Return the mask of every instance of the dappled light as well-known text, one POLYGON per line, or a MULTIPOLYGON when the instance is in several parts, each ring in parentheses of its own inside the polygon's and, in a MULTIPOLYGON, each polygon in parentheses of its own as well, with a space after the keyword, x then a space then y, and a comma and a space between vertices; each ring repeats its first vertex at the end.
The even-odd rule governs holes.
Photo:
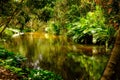
POLYGON ((109 80, 120 80, 120 68, 119 70, 120 64, 120 53, 119 55, 120 49, 120 1, 118 0, 1 0, 0 3, 0 80, 8 79, 12 78, 16 80, 20 79, 31 80, 109 80))

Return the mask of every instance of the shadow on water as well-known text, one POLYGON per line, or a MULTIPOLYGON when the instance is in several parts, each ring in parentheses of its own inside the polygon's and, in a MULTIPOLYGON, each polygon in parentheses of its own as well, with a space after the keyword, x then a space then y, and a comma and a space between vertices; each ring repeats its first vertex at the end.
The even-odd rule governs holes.
POLYGON ((26 33, 20 36, 17 36, 11 39, 11 41, 7 42, 5 45, 9 50, 20 53, 28 58, 28 60, 27 64, 37 69, 46 69, 54 72, 63 76, 64 80, 99 80, 100 77, 103 71, 105 66, 108 59, 107 53, 104 47, 102 46, 90 46, 86 45, 74 44, 70 43, 65 37, 61 36, 55 36, 50 34, 34 32, 35 33, 26 33))

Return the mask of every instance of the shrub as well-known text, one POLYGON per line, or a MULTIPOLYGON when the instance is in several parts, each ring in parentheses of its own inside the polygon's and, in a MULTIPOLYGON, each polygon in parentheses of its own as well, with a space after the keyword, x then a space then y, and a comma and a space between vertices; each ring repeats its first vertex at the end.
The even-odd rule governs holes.
POLYGON ((5 66, 3 67, 11 71, 16 74, 18 75, 16 76, 18 76, 20 80, 34 80, 32 79, 37 80, 49 80, 47 79, 52 80, 63 80, 61 76, 49 71, 40 69, 41 70, 38 70, 30 68, 26 65, 25 64, 25 63, 27 60, 28 59, 20 55, 16 54, 15 54, 12 52, 10 52, 3 48, 0 48, 0 66, 5 66))
POLYGON ((92 42, 98 44, 98 43, 101 44, 105 44, 107 40, 108 42, 109 40, 114 33, 115 32, 113 28, 112 30, 111 27, 107 27, 107 25, 105 23, 105 19, 103 15, 103 13, 100 7, 98 6, 96 6, 96 10, 92 12, 88 12, 86 16, 87 17, 82 17, 81 16, 80 21, 71 23, 68 23, 67 28, 68 30, 67 35, 72 38, 73 41, 79 43, 90 43, 92 42))

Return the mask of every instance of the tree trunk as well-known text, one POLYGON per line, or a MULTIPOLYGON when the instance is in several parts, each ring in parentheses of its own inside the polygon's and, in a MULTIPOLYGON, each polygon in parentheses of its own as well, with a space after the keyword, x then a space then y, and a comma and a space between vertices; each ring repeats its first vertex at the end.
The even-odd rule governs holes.
POLYGON ((120 29, 119 29, 117 34, 116 39, 113 50, 112 51, 110 58, 106 67, 104 71, 103 75, 100 80, 120 80, 120 29))

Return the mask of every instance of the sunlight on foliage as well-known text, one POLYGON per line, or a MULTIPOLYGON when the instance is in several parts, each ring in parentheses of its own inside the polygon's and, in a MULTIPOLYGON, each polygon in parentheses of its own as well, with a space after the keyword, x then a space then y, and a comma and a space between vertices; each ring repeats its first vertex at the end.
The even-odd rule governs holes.
POLYGON ((87 17, 81 17, 79 22, 77 22, 71 23, 67 25, 68 31, 67 35, 73 38, 72 39, 72 40, 78 43, 85 43, 83 42, 87 40, 84 38, 89 37, 87 38, 88 40, 90 36, 91 37, 93 41, 91 42, 95 43, 100 42, 100 43, 104 42, 104 43, 110 39, 111 35, 108 34, 110 34, 114 32, 114 28, 113 31, 110 33, 111 32, 107 30, 109 30, 109 26, 108 28, 106 24, 105 26, 105 18, 104 18, 102 9, 98 6, 96 6, 96 10, 92 12, 88 12, 86 16, 87 17))

